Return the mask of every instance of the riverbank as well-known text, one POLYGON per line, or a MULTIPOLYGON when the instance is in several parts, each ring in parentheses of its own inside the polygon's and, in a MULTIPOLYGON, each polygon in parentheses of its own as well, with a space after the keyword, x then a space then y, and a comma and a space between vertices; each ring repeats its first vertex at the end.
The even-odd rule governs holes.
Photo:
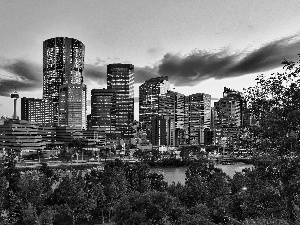
MULTIPOLYGON (((91 169, 97 167, 104 167, 105 163, 110 161, 119 160, 130 163, 141 162, 148 164, 152 168, 173 168, 188 167, 192 163, 197 160, 184 160, 176 158, 168 158, 155 161, 151 160, 145 160, 141 161, 137 159, 118 158, 114 158, 102 159, 98 161, 92 160, 94 161, 80 160, 74 160, 71 162, 65 162, 58 160, 51 160, 39 162, 34 160, 32 161, 25 161, 16 164, 16 168, 23 170, 34 169, 39 167, 43 165, 47 165, 49 167, 53 169, 71 170, 73 169, 78 170, 82 170, 91 169)), ((253 160, 246 158, 232 158, 228 164, 228 162, 224 163, 220 160, 207 160, 208 163, 214 164, 214 166, 218 167, 218 165, 229 165, 244 164, 248 165, 249 164, 253 164, 253 160)))
POLYGON ((16 164, 16 169, 21 170, 19 171, 35 170, 40 168, 43 166, 47 166, 51 169, 67 171, 70 170, 85 170, 95 168, 104 168, 105 163, 99 162, 89 162, 71 163, 53 162, 49 163, 41 162, 43 163, 33 162, 26 162, 19 164, 21 163, 16 164))

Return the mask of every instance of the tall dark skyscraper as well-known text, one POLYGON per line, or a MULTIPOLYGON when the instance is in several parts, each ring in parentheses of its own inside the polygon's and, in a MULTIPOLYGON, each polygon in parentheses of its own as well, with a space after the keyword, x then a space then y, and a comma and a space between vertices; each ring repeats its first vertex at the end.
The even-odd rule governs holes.
POLYGON ((152 139, 152 121, 155 117, 159 115, 159 101, 160 97, 166 94, 170 89, 170 83, 167 76, 162 76, 164 77, 158 77, 152 78, 146 81, 141 85, 139 87, 139 121, 143 130, 146 131, 148 141, 152 139))
POLYGON ((94 89, 92 90, 91 91, 91 127, 94 128, 100 128, 104 130, 106 134, 111 134, 115 132, 115 106, 116 106, 115 102, 115 98, 116 94, 114 89, 94 89))
POLYGON ((134 119, 134 66, 131 64, 109 64, 107 67, 107 89, 114 89, 116 92, 116 105, 114 113, 116 133, 121 135, 121 137, 125 138, 129 138, 133 136, 133 131, 132 126, 134 119))
POLYGON ((83 80, 84 58, 85 48, 84 44, 80 41, 76 39, 65 37, 56 37, 44 41, 43 44, 43 98, 46 100, 53 101, 53 120, 54 124, 58 124, 59 116, 59 87, 62 85, 71 85, 82 84, 83 80))

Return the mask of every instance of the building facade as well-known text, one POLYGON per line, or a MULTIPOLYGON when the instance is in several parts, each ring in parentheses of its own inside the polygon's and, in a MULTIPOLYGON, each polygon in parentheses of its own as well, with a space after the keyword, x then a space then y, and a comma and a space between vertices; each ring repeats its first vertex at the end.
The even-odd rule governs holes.
POLYGON ((28 121, 24 120, 8 120, 2 125, 0 125, 0 143, 2 149, 10 149, 14 150, 22 155, 22 151, 29 150, 34 151, 43 150, 46 146, 44 141, 43 141, 38 129, 39 126, 37 122, 28 121))
POLYGON ((76 39, 65 37, 56 37, 44 41, 43 44, 43 98, 53 102, 53 123, 57 125, 59 118, 59 86, 67 84, 82 84, 83 80, 84 58, 85 48, 84 44, 80 41, 76 39))
POLYGON ((86 129, 87 121, 87 116, 86 114, 87 106, 86 84, 67 84, 59 86, 59 90, 58 111, 58 126, 68 126, 77 129, 86 129))
POLYGON ((169 91, 164 96, 160 96, 159 101, 159 116, 160 116, 166 119, 166 131, 167 145, 170 146, 176 146, 180 145, 185 144, 185 135, 186 131, 185 122, 185 97, 184 95, 177 92, 169 91))
POLYGON ((167 122, 166 118, 158 116, 152 118, 151 125, 151 132, 152 130, 151 141, 152 145, 157 146, 166 146, 167 144, 167 135, 166 137, 167 131, 167 122))
POLYGON ((129 138, 133 137, 133 130, 132 126, 134 121, 134 66, 131 64, 109 64, 107 67, 107 89, 111 90, 115 90, 116 95, 115 99, 116 105, 115 103, 114 119, 115 117, 114 126, 116 130, 115 133, 119 135, 123 138, 129 138))
POLYGON ((186 97, 186 122, 185 122, 187 129, 187 143, 193 145, 206 144, 205 137, 205 132, 208 130, 206 129, 210 130, 211 120, 211 96, 208 94, 201 93, 198 93, 187 96, 186 97))
POLYGON ((99 128, 104 130, 106 134, 111 134, 115 132, 115 127, 116 121, 115 123, 116 97, 116 91, 113 89, 95 89, 91 90, 91 116, 90 127, 93 128, 99 128))
POLYGON ((141 85, 139 87, 139 121, 141 125, 142 131, 143 129, 146 133, 148 141, 149 140, 151 140, 153 132, 152 131, 152 120, 159 115, 159 103, 160 97, 165 95, 170 89, 170 83, 167 76, 162 76, 164 77, 160 77, 152 78, 146 81, 141 85))
POLYGON ((47 99, 42 99, 28 98, 25 97, 21 98, 21 120, 33 121, 38 123, 39 125, 43 125, 52 124, 53 122, 53 105, 51 100, 47 99))
POLYGON ((242 98, 240 93, 231 89, 224 87, 223 97, 218 101, 214 103, 213 118, 214 123, 213 126, 214 136, 214 140, 215 144, 220 145, 226 147, 230 146, 234 140, 234 138, 237 133, 239 129, 243 124, 243 103, 242 98))

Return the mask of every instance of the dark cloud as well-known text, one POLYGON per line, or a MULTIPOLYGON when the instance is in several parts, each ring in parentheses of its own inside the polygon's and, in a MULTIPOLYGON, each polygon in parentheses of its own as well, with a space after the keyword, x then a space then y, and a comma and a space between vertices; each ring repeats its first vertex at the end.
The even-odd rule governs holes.
POLYGON ((161 75, 167 75, 172 83, 176 86, 195 85, 200 81, 214 77, 215 78, 225 78, 224 70, 225 72, 230 65, 234 64, 237 57, 237 55, 227 55, 226 52, 212 53, 202 51, 198 51, 188 55, 189 56, 182 57, 179 55, 169 53, 165 55, 160 64, 158 68, 158 73, 161 75))
POLYGON ((151 67, 147 66, 145 67, 135 67, 134 71, 134 75, 135 83, 142 83, 147 80, 151 78, 159 76, 157 72, 157 68, 155 67, 151 67))
MULTIPOLYGON (((105 85, 107 80, 107 67, 106 63, 105 65, 98 63, 93 63, 95 64, 88 63, 90 64, 85 64, 84 72, 84 76, 85 82, 95 82, 100 85, 105 85)), ((147 67, 149 66, 143 67, 139 67, 135 66, 134 71, 134 75, 135 83, 143 83, 145 80, 158 76, 157 69, 156 67, 147 67)))
POLYGON ((0 58, 0 96, 8 96, 16 89, 18 92, 23 91, 34 91, 37 89, 42 88, 42 66, 36 63, 27 60, 21 59, 13 59, 15 60, 10 59, 0 58))
POLYGON ((254 51, 247 54, 242 58, 238 62, 231 66, 227 72, 229 74, 246 74, 251 73, 262 72, 279 67, 281 63, 282 63, 284 59, 291 60, 296 60, 300 51, 300 39, 296 36, 292 36, 290 37, 284 38, 270 43, 254 51))
POLYGON ((298 36, 292 36, 274 41, 265 45, 260 48, 250 52, 244 53, 229 54, 227 51, 223 51, 215 53, 200 51, 195 51, 188 55, 184 56, 168 53, 164 57, 159 63, 157 71, 159 75, 164 75, 169 76, 169 80, 176 86, 185 86, 187 85, 192 86, 196 85, 201 81, 212 78, 217 79, 221 79, 239 76, 252 73, 262 72, 279 67, 284 59, 291 60, 295 60, 298 56, 300 48, 300 41, 298 36))
POLYGON ((96 63, 98 64, 85 64, 84 71, 84 82, 90 83, 94 83, 94 81, 97 85, 101 85, 106 84, 107 68, 107 66, 100 63, 96 63))

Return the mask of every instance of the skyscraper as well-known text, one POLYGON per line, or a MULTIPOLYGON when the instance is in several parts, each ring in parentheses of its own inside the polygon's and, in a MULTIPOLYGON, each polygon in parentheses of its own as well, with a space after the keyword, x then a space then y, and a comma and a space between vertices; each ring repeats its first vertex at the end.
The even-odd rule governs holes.
POLYGON ((68 126, 79 129, 86 129, 86 113, 87 105, 86 98, 87 100, 86 89, 86 84, 67 84, 59 86, 59 103, 58 107, 59 111, 58 126, 68 126))
POLYGON ((169 91, 166 95, 160 96, 159 103, 159 115, 163 117, 166 121, 167 125, 166 124, 167 134, 166 136, 167 140, 167 145, 170 146, 177 146, 185 143, 184 137, 185 135, 185 96, 182 94, 177 92, 169 91))
POLYGON ((114 133, 115 131, 115 109, 116 105, 115 100, 116 94, 114 89, 95 89, 91 90, 91 127, 94 128, 100 128, 104 130, 108 134, 114 133))
POLYGON ((223 97, 219 101, 214 103, 214 109, 213 116, 214 124, 213 126, 215 143, 225 146, 229 145, 232 139, 237 132, 238 128, 242 126, 242 106, 243 102, 240 93, 231 89, 224 87, 223 97))
POLYGON ((139 87, 139 122, 141 123, 141 127, 145 132, 146 130, 147 138, 149 140, 153 139, 152 138, 152 122, 151 122, 154 118, 155 117, 159 115, 159 97, 165 95, 170 89, 170 83, 167 76, 163 76, 165 77, 160 77, 152 78, 146 81, 141 85, 139 87))
POLYGON ((201 93, 197 93, 187 96, 186 97, 186 127, 188 127, 188 131, 187 133, 188 139, 189 144, 195 144, 193 145, 203 144, 204 142, 204 130, 206 129, 210 129, 211 117, 211 96, 207 94, 201 93))
POLYGON ((43 97, 46 101, 48 100, 53 102, 53 120, 54 124, 58 124, 59 115, 59 87, 62 85, 83 84, 83 77, 82 75, 84 67, 84 58, 85 48, 84 44, 80 41, 76 39, 65 37, 56 37, 44 41, 43 44, 43 97))
POLYGON ((107 67, 107 89, 114 89, 116 92, 116 104, 114 113, 116 133, 121 135, 121 137, 125 138, 129 138, 133 136, 133 131, 132 127, 134 119, 134 66, 131 64, 109 64, 107 67))

